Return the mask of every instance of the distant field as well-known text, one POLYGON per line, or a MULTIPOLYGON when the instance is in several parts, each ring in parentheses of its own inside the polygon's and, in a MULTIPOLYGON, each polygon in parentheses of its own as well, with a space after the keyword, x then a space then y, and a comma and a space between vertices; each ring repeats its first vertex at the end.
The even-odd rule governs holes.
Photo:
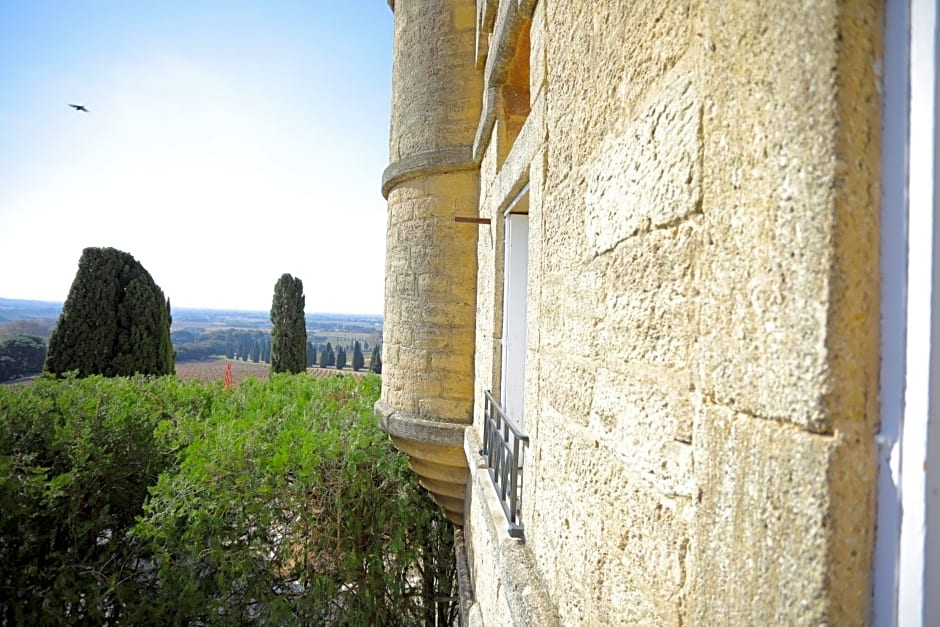
MULTIPOLYGON (((270 370, 270 364, 247 362, 237 360, 215 359, 204 361, 192 361, 176 362, 175 367, 177 376, 182 380, 198 380, 209 382, 223 380, 227 364, 231 364, 233 376, 236 383, 250 376, 260 380, 267 380, 270 370)), ((325 368, 313 367, 306 369, 309 375, 319 378, 333 376, 363 376, 367 371, 354 372, 349 368, 338 370, 334 368, 325 368)))
POLYGON ((232 371, 236 382, 251 376, 257 379, 267 379, 270 371, 270 364, 246 362, 238 360, 216 359, 204 361, 184 361, 175 363, 175 370, 178 377, 182 380, 198 380, 207 382, 216 381, 222 381, 228 364, 232 364, 232 371))

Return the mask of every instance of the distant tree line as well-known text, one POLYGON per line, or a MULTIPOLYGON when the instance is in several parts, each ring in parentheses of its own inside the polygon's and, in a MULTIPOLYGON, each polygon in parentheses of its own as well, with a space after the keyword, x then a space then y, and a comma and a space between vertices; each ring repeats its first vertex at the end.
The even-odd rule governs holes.
POLYGON ((177 361, 201 361, 217 357, 223 357, 258 363, 270 363, 272 346, 270 334, 264 331, 231 329, 205 331, 204 330, 183 330, 174 332, 171 336, 177 361))
POLYGON ((46 343, 41 337, 30 335, 20 335, 0 342, 0 381, 10 380, 28 374, 38 373, 42 371, 47 351, 46 343))
MULTIPOLYGON (((269 363, 272 347, 271 335, 263 331, 235 329, 214 330, 194 329, 182 329, 171 334, 177 361, 201 361, 221 357, 259 363, 269 363)), ((355 341, 350 344, 335 347, 331 342, 322 343, 306 341, 306 367, 319 367, 344 369, 349 366, 355 371, 366 370, 366 361, 362 343, 355 341)), ((373 346, 368 369, 381 375, 381 346, 373 346)))

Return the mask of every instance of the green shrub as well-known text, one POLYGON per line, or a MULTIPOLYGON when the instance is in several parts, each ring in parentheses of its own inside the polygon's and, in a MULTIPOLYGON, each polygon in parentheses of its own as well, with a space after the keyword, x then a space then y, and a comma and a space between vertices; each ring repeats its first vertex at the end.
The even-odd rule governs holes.
POLYGON ((291 624, 298 622, 357 624, 419 624, 434 600, 420 596, 425 592, 420 574, 433 556, 449 560, 448 526, 415 483, 405 460, 376 427, 371 408, 378 395, 379 384, 376 376, 357 381, 351 377, 315 380, 302 376, 274 375, 269 383, 250 380, 240 385, 222 411, 214 411, 208 421, 190 419, 179 423, 178 432, 186 442, 177 471, 161 476, 136 534, 157 548, 162 603, 155 611, 176 621, 227 624, 253 622, 264 624, 291 624))
POLYGON ((407 461, 378 429, 371 408, 379 394, 379 377, 318 379, 284 373, 264 382, 248 379, 235 388, 178 381, 175 377, 41 380, 31 386, 0 390, 0 624, 422 624, 433 618, 435 598, 455 595, 451 528, 407 470, 407 461))
POLYGON ((40 380, 29 386, 0 389, 0 540, 0 584, 3 600, 0 624, 72 623, 80 619, 96 623, 119 616, 121 603, 133 601, 138 592, 140 560, 146 558, 146 549, 129 534, 141 512, 150 487, 174 459, 154 434, 158 423, 179 410, 165 401, 179 385, 174 379, 108 379, 98 376, 85 379, 40 380))

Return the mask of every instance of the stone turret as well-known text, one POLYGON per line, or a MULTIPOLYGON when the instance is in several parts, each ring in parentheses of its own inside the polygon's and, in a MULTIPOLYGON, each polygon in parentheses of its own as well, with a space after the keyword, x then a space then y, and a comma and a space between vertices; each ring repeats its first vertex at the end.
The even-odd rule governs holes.
POLYGON ((472 422, 477 228, 455 221, 455 217, 476 215, 478 203, 478 170, 472 157, 472 145, 480 113, 481 75, 474 67, 476 4, 474 0, 396 0, 388 2, 395 14, 394 52, 389 165, 383 175, 382 190, 388 205, 382 395, 376 406, 384 428, 398 448, 411 457, 411 467, 454 523, 462 524, 467 469, 463 446, 463 429, 472 422))

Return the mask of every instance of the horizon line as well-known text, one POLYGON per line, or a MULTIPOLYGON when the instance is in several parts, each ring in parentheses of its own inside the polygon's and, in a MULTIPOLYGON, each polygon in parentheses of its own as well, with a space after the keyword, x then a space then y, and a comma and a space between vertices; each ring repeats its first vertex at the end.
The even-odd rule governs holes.
MULTIPOLYGON (((175 305, 171 303, 171 311, 176 310, 196 310, 219 311, 251 313, 269 313, 269 309, 253 309, 241 307, 197 306, 175 305)), ((304 314, 335 315, 335 314, 348 315, 357 315, 380 316, 384 318, 384 312, 346 311, 310 311, 305 309, 304 314)), ((22 302, 40 303, 49 305, 64 306, 64 301, 51 300, 32 298, 15 298, 0 296, 0 300, 22 302)))

